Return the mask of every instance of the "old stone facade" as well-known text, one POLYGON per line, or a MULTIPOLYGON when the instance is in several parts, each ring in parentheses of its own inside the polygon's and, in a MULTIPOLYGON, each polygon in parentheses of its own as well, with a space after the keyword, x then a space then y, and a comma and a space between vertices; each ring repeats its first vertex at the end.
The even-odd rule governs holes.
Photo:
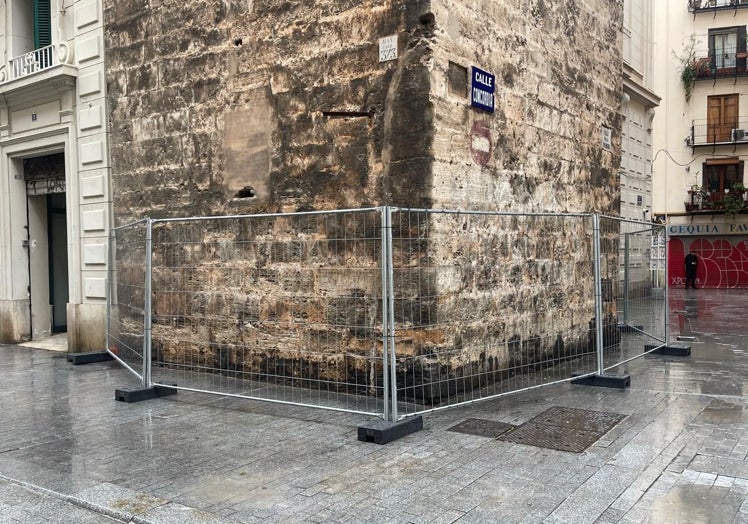
POLYGON ((609 0, 590 2, 479 2, 470 7, 456 1, 347 2, 336 0, 307 5, 278 2, 118 2, 107 9, 108 87, 113 130, 112 153, 115 169, 118 221, 134 217, 356 207, 369 204, 558 211, 614 211, 620 146, 616 132, 609 152, 601 147, 601 128, 620 130, 621 59, 618 30, 622 14, 620 2, 609 0), (469 69, 474 65, 497 75, 495 114, 469 108, 469 69), (397 34, 399 56, 395 61, 378 62, 378 39, 397 34), (489 150, 485 160, 476 160, 475 128, 489 131, 489 150), (249 198, 235 197, 246 186, 254 190, 249 198), (152 188, 147 199, 140 190, 152 188))
MULTIPOLYGON (((105 9, 108 85, 115 220, 121 224, 146 216, 155 218, 352 208, 383 205, 430 209, 460 209, 529 212, 600 212, 617 215, 622 91, 620 37, 622 2, 615 0, 549 2, 545 0, 488 1, 426 0, 280 2, 224 1, 184 2, 135 0, 112 3, 105 9), (470 107, 473 66, 495 76, 494 113, 470 107), (396 54, 380 57, 380 39, 395 36, 396 54)), ((539 328, 526 320, 528 308, 538 311, 567 338, 560 346, 586 343, 593 296, 579 298, 578 278, 591 278, 592 265, 553 269, 554 274, 565 275, 553 297, 543 292, 540 275, 565 253, 587 248, 574 241, 586 235, 586 227, 569 225, 529 247, 528 238, 546 233, 531 221, 526 231, 506 235, 493 249, 509 273, 496 272, 476 291, 472 274, 435 278, 428 270, 419 274, 431 284, 413 283, 413 289, 432 289, 435 282, 449 289, 450 299, 425 305, 433 311, 456 312, 471 302, 485 325, 487 310, 508 329, 491 332, 523 349, 558 351, 559 343, 536 349, 539 328), (559 300, 572 305, 560 313, 559 300)), ((430 258, 459 261, 447 228, 434 220, 431 245, 421 246, 430 258)), ((438 333, 422 337, 430 347, 460 345, 438 333)), ((418 320, 401 319, 417 330, 418 320)))

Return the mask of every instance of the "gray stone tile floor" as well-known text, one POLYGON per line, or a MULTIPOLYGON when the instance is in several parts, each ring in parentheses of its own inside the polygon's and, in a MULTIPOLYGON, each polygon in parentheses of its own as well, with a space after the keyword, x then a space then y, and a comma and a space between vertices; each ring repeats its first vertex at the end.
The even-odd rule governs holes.
POLYGON ((690 357, 644 356, 618 369, 631 375, 631 388, 623 390, 561 384, 424 416, 424 430, 383 446, 357 441, 357 426, 367 421, 363 416, 180 391, 178 395, 129 405, 114 400, 114 389, 138 387, 133 377, 115 362, 71 366, 60 352, 0 344, 0 523, 89 523, 122 522, 151 523, 367 522, 398 523, 748 523, 748 291, 675 290, 670 294, 671 309, 691 308, 692 353, 690 357), (624 414, 626 418, 584 452, 568 453, 450 431, 451 427, 472 417, 520 425, 553 405, 624 414))

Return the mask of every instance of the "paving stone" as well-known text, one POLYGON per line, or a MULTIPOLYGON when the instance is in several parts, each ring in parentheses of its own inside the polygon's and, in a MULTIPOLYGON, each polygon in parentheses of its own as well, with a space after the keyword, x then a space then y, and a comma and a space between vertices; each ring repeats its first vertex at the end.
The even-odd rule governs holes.
MULTIPOLYGON (((748 363, 743 355, 724 349, 748 342, 748 334, 721 333, 705 340, 691 359, 681 361, 662 357, 639 359, 623 366, 632 377, 631 390, 614 391, 561 384, 466 407, 426 415, 424 431, 381 447, 356 441, 356 432, 361 416, 181 392, 177 396, 127 406, 112 400, 114 387, 133 387, 130 375, 115 364, 71 367, 43 351, 0 345, 0 400, 4 400, 0 438, 0 475, 102 506, 126 509, 149 522, 232 522, 387 522, 559 522, 645 523, 662 499, 679 489, 703 490, 707 507, 727 522, 748 522, 746 459, 748 451, 748 397, 704 394, 713 382, 748 383, 748 363), (604 436, 604 440, 577 455, 460 434, 448 429, 467 419, 498 420, 519 425, 553 406, 623 414, 627 417, 604 436)), ((111 522, 110 517, 58 500, 35 504, 46 497, 2 481, 0 476, 0 522, 53 522, 65 513, 65 522, 111 522)))

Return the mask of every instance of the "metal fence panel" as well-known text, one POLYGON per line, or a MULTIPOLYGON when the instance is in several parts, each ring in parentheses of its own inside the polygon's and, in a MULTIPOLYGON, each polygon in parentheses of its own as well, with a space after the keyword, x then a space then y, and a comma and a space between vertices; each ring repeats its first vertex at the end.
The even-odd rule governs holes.
POLYGON ((595 316, 592 217, 587 215, 520 214, 408 210, 397 210, 393 217, 393 263, 396 364, 398 413, 404 416, 494 397, 571 378, 575 374, 593 374, 597 367, 594 339, 595 316))
POLYGON ((145 264, 147 247, 146 240, 149 221, 144 220, 113 229, 110 234, 109 253, 109 270, 107 336, 107 350, 128 369, 140 379, 144 381, 144 364, 146 291, 147 279, 145 264))
POLYGON ((382 415, 384 410, 382 319, 382 267, 381 212, 375 209, 345 211, 153 221, 153 269, 152 374, 154 385, 176 384, 180 388, 279 402, 382 415))
POLYGON ((111 237, 108 350, 148 385, 174 385, 183 389, 383 416, 389 420, 492 398, 604 371, 643 355, 644 344, 663 344, 667 337, 663 226, 590 214, 531 214, 378 208, 339 211, 144 221, 115 229, 111 237))
POLYGON ((645 345, 659 346, 667 341, 667 306, 665 298, 664 257, 664 247, 665 229, 663 225, 611 217, 600 217, 602 250, 601 255, 602 280, 611 295, 615 297, 615 309, 603 328, 605 332, 621 331, 620 340, 604 347, 604 369, 611 369, 630 359, 641 356, 645 345))

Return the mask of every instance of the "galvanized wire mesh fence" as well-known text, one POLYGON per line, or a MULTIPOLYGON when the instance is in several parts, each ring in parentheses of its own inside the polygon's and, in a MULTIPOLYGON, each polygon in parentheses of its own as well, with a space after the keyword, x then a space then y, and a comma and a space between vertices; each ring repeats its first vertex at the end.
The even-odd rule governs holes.
POLYGON ((393 216, 393 260, 394 272, 398 414, 412 414, 492 397, 570 378, 573 373, 592 373, 597 369, 593 341, 595 309, 592 217, 588 215, 514 214, 414 210, 399 210, 393 216))
POLYGON ((147 239, 149 223, 146 219, 114 229, 110 232, 109 252, 109 279, 107 331, 107 348, 110 353, 141 380, 145 380, 144 368, 146 363, 144 358, 146 341, 145 332, 146 311, 148 294, 146 288, 149 277, 146 266, 148 247, 147 239))
POLYGON ((650 245, 660 226, 586 214, 524 214, 397 209, 385 207, 372 209, 145 221, 114 230, 112 241, 113 268, 110 304, 110 347, 119 359, 136 371, 141 362, 143 382, 199 391, 377 415, 389 420, 502 395, 606 370, 642 353, 641 342, 665 341, 665 303, 653 290, 650 245))
POLYGON ((618 331, 622 334, 617 343, 604 348, 603 365, 606 370, 642 355, 642 345, 661 345, 667 342, 667 303, 665 299, 664 275, 660 274, 661 269, 659 248, 664 245, 664 225, 627 220, 613 217, 600 217, 602 251, 601 262, 601 280, 611 286, 611 293, 615 301, 615 316, 611 316, 603 329, 610 333, 618 331))
POLYGON ((153 221, 153 275, 152 376, 154 384, 175 384, 184 388, 259 399, 368 413, 381 413, 383 409, 382 301, 381 214, 377 209, 355 211, 153 221))

